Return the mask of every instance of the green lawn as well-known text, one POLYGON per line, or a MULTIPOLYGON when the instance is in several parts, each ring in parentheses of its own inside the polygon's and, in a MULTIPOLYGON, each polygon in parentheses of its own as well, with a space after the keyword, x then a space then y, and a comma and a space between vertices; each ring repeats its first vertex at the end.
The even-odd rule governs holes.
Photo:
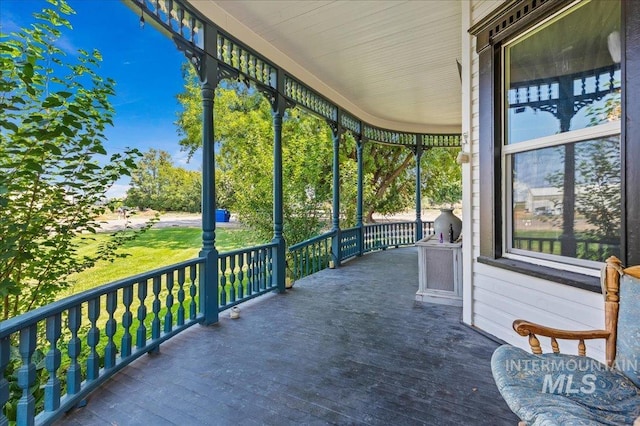
MULTIPOLYGON (((197 256, 201 246, 201 228, 191 228, 175 227, 167 228, 151 229, 134 241, 127 243, 122 252, 130 256, 116 259, 112 262, 101 262, 91 268, 80 273, 74 274, 69 278, 76 283, 58 298, 90 289, 100 285, 165 266, 188 260, 197 256)), ((254 246, 265 242, 257 241, 250 230, 239 229, 217 228, 216 233, 216 246, 220 252, 224 252, 254 246)), ((95 251, 101 241, 105 240, 109 234, 96 234, 84 244, 77 254, 81 255, 95 251)))

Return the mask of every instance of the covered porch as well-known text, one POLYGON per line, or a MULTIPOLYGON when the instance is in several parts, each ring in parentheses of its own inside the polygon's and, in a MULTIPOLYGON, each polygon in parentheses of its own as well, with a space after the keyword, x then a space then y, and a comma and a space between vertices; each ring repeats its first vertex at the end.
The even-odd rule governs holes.
MULTIPOLYGON (((595 65, 594 90, 587 93, 586 72, 528 77, 524 86, 501 84, 503 46, 561 14, 568 3, 531 0, 412 2, 369 2, 359 11, 356 2, 309 1, 297 2, 264 1, 124 0, 141 21, 169 36, 197 71, 202 94, 202 246, 197 258, 93 289, 0 323, 0 369, 13 373, 0 378, 0 405, 16 400, 17 424, 308 424, 514 424, 517 420, 500 397, 491 376, 489 360, 498 343, 472 330, 465 322, 519 346, 527 343, 512 331, 513 319, 523 317, 569 329, 599 329, 604 319, 597 269, 572 259, 573 248, 545 258, 533 253, 534 237, 508 237, 518 217, 511 201, 510 159, 537 150, 583 142, 592 137, 613 137, 620 141, 618 182, 622 225, 619 240, 625 264, 638 264, 638 179, 637 100, 626 95, 638 86, 637 3, 620 0, 621 34, 609 30, 599 38, 607 61, 618 64, 606 75, 595 65), (215 128, 214 107, 216 87, 225 80, 242 82, 265 96, 271 106, 273 139, 273 240, 260 246, 220 254, 216 242, 215 128), (415 303, 417 256, 413 243, 433 233, 432 223, 421 220, 420 159, 431 148, 461 148, 463 223, 463 308, 415 303), (305 109, 326 122, 333 138, 331 228, 304 242, 288 241, 283 213, 283 123, 293 106, 305 109), (513 115, 525 108, 555 111, 552 78, 562 77, 568 88, 581 86, 582 98, 602 96, 600 76, 608 77, 608 90, 622 95, 618 119, 595 127, 575 129, 569 140, 525 139, 519 148, 504 151, 502 118, 510 109, 501 104, 510 90, 527 93, 510 99, 513 115), (365 224, 363 219, 364 147, 372 143, 409 149, 415 166, 415 221, 393 224, 365 224), (357 179, 355 226, 340 222, 340 148, 345 132, 354 137, 357 179), (612 55, 610 40, 621 39, 622 52, 612 55), (239 304, 241 318, 229 320, 228 312, 239 304)), ((570 225, 576 189, 566 182, 567 202, 560 211, 570 225)), ((549 57, 551 65, 564 66, 583 56, 573 58, 549 57)), ((545 54, 524 55, 546 70, 545 54)), ((541 248, 546 237, 535 237, 541 248)), ((9 421, 0 413, 0 426, 9 421)), ((592 355, 603 358, 597 346, 592 355)))
POLYGON ((214 326, 194 326, 161 345, 159 353, 141 357, 114 376, 88 397, 87 405, 61 417, 57 424, 75 425, 128 424, 182 424, 399 424, 515 424, 517 420, 499 395, 490 372, 489 359, 497 344, 461 323, 461 308, 414 301, 418 278, 417 248, 407 247, 375 252, 348 262, 338 269, 326 269, 297 281, 285 294, 269 294, 241 305, 240 319, 232 320, 225 313, 214 326))
MULTIPOLYGON (((0 324, 0 368, 18 372, 11 392, 21 396, 16 405, 17 424, 230 424, 238 422, 250 424, 513 424, 516 420, 500 396, 491 376, 489 358, 498 344, 462 324, 462 309, 414 302, 418 286, 416 249, 408 246, 434 232, 433 223, 421 220, 420 158, 427 149, 461 147, 459 99, 461 82, 456 57, 460 50, 460 4, 444 4, 444 16, 433 16, 458 37, 424 24, 446 42, 445 67, 433 67, 427 54, 413 76, 429 73, 435 82, 392 77, 384 90, 395 98, 357 103, 330 94, 347 88, 306 83, 309 76, 286 61, 272 60, 267 54, 209 20, 206 9, 214 3, 127 0, 140 19, 170 36, 198 72, 202 91, 202 248, 198 258, 121 280, 54 303, 0 324), (223 253, 216 246, 215 123, 213 109, 217 84, 228 79, 241 81, 261 92, 271 104, 273 124, 273 240, 260 246, 223 253), (301 243, 287 241, 283 218, 282 125, 289 108, 299 105, 324 120, 331 129, 333 148, 331 230, 301 243), (411 151, 415 162, 415 221, 389 224, 365 224, 363 220, 363 145, 377 143, 401 147, 411 151), (346 227, 340 219, 339 147, 346 132, 354 136, 357 154, 356 226, 346 227), (437 87, 448 94, 432 102, 428 93, 415 94, 416 87, 437 87), (231 321, 227 313, 238 304, 242 312, 239 320, 231 321), (19 342, 19 363, 10 357, 13 342, 19 342), (382 105, 389 114, 366 110, 365 105, 382 105), (43 394, 37 402, 32 394, 36 381, 43 394), (36 360, 46 359, 36 378, 36 360), (293 290, 285 290, 289 279, 295 280, 293 290)), ((403 16, 417 16, 423 6, 409 2, 403 16)), ((414 32, 402 31, 393 36, 391 50, 414 32)), ((9 391, 0 392, 0 405, 9 401, 9 391)), ((402 48, 407 58, 414 56, 415 48, 402 48)), ((8 390, 11 384, 0 377, 0 389, 8 390)), ((369 62, 396 64, 375 56, 369 62)), ((424 37, 416 37, 411 46, 423 44, 424 37)), ((380 89, 379 81, 364 82, 380 89)), ((393 28, 407 25, 400 19, 393 28)))

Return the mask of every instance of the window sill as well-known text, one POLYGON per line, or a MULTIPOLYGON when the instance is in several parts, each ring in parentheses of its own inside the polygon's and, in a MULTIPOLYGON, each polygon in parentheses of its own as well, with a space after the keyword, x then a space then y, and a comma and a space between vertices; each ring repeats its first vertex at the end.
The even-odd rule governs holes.
POLYGON ((564 271, 517 260, 502 258, 494 259, 480 256, 476 259, 480 263, 511 271, 516 272, 577 288, 598 293, 601 293, 601 287, 599 278, 581 274, 574 272, 564 271))

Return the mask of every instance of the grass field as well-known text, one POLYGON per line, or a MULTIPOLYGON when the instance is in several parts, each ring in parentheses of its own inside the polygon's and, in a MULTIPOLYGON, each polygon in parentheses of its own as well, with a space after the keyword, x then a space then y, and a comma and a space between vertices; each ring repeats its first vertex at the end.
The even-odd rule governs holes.
MULTIPOLYGON (((201 228, 172 227, 174 228, 165 228, 151 229, 134 241, 127 243, 121 252, 129 254, 124 258, 119 258, 111 262, 100 262, 95 266, 80 273, 74 274, 69 278, 76 283, 58 297, 61 298, 93 288, 100 285, 162 267, 191 259, 197 256, 201 246, 201 228)), ((240 229, 218 228, 216 232, 216 246, 220 252, 249 247, 264 243, 255 239, 251 230, 240 229)), ((96 234, 91 241, 87 242, 77 254, 81 255, 91 253, 95 251, 100 243, 107 238, 109 234, 96 234)))

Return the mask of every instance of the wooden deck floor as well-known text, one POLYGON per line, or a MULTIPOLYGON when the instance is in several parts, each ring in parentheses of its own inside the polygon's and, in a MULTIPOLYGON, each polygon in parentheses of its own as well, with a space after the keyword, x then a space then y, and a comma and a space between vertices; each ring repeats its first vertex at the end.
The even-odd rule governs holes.
POLYGON ((241 318, 232 321, 224 314, 218 324, 209 327, 195 326, 162 345, 159 355, 144 356, 123 370, 89 397, 88 404, 65 415, 58 423, 68 425, 317 425, 323 424, 384 425, 516 425, 517 420, 500 397, 491 376, 489 361, 496 344, 460 323, 461 308, 414 302, 417 285, 417 252, 415 248, 404 248, 371 254, 347 263, 339 269, 323 271, 296 283, 294 288, 283 295, 269 295, 241 306, 241 318))

